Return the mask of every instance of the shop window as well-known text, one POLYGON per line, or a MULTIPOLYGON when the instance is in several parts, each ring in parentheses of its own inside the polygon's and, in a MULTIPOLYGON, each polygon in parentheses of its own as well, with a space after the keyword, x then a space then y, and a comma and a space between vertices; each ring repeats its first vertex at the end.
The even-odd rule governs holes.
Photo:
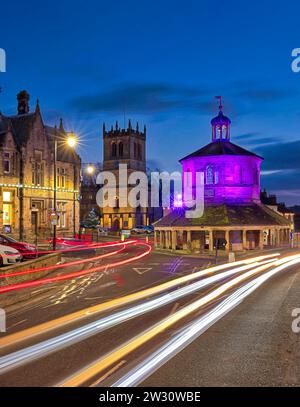
POLYGON ((13 210, 12 193, 9 191, 4 191, 3 194, 3 224, 4 226, 8 225, 12 225, 13 221, 12 216, 13 218, 13 210))

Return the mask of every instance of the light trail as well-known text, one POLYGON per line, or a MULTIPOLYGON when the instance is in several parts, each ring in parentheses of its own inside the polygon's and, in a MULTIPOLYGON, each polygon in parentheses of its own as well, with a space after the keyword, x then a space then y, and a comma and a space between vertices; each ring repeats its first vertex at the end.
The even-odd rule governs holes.
MULTIPOLYGON (((259 263, 251 263, 233 269, 207 278, 188 286, 183 287, 172 292, 125 310, 118 312, 86 325, 75 329, 74 330, 15 352, 0 358, 0 372, 3 373, 7 371, 29 362, 65 348, 94 335, 136 317, 152 311, 190 294, 194 293, 200 289, 238 273, 263 264, 259 263)), ((263 263, 271 267, 275 260, 265 260, 263 263)))
POLYGON ((84 264, 84 263, 96 261, 101 259, 115 255, 125 250, 126 246, 124 243, 122 248, 121 246, 121 249, 107 253, 97 256, 85 259, 82 259, 70 262, 58 264, 56 265, 46 266, 38 268, 25 270, 18 272, 0 274, 0 278, 6 278, 8 277, 24 275, 37 273, 38 272, 51 270, 56 269, 64 268, 80 264, 84 264))
MULTIPOLYGON (((111 246, 115 246, 124 244, 135 243, 140 242, 136 239, 130 239, 132 240, 123 241, 103 242, 99 243, 89 242, 88 243, 83 241, 82 245, 78 246, 72 246, 71 248, 67 249, 46 250, 34 252, 36 253, 34 254, 43 255, 55 253, 65 253, 81 251, 87 251, 93 249, 110 247, 111 246)), ((20 253, 24 256, 29 255, 33 255, 33 254, 34 253, 31 251, 20 253)), ((9 256, 11 255, 6 255, 9 256)))
MULTIPOLYGON (((264 265, 257 267, 250 271, 245 273, 222 285, 205 296, 186 306, 172 315, 165 318, 157 324, 141 333, 131 340, 122 345, 115 350, 102 357, 95 362, 84 368, 70 377, 66 379, 58 385, 62 387, 70 387, 82 385, 108 367, 112 364, 117 362, 121 359, 173 325, 202 307, 202 306, 219 297, 227 291, 243 281, 262 271, 266 270, 271 264, 264 264, 264 265)), ((275 273, 300 262, 300 255, 292 256, 280 260, 275 263, 282 264, 267 274, 272 277, 275 273), (285 261, 288 265, 283 264, 285 261)))
POLYGON ((188 282, 225 269, 246 264, 252 264, 266 259, 270 259, 280 255, 280 253, 275 253, 273 254, 260 256, 235 262, 223 264, 216 266, 180 277, 159 285, 131 294, 112 300, 63 316, 51 321, 49 321, 13 334, 0 338, 0 347, 3 348, 34 337, 67 325, 71 323, 100 313, 106 311, 111 310, 154 295, 188 282))
POLYGON ((239 304, 254 291, 270 278, 281 271, 287 268, 299 263, 300 259, 295 259, 285 264, 281 265, 259 277, 251 281, 247 284, 243 286, 231 295, 212 310, 192 323, 186 328, 182 330, 150 356, 112 385, 112 387, 125 387, 134 386, 143 381, 169 360, 185 348, 205 331, 239 304))
POLYGON ((4 286, 0 287, 0 294, 8 292, 37 286, 64 280, 76 278, 85 275, 93 273, 98 272, 107 268, 108 267, 112 268, 127 264, 140 259, 146 256, 151 252, 152 248, 151 246, 145 243, 138 243, 139 246, 145 246, 148 248, 143 253, 135 256, 128 259, 113 263, 107 265, 99 266, 85 270, 69 273, 63 275, 45 278, 40 279, 32 281, 4 286))

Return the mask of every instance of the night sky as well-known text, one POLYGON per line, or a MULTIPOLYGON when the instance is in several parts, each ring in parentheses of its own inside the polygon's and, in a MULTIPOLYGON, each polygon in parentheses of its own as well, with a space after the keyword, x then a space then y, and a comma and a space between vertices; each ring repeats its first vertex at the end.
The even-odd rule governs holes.
POLYGON ((44 2, 31 0, 5 2, 1 3, 0 47, 7 51, 7 73, 0 73, 0 109, 5 114, 14 114, 16 110, 16 93, 24 88, 31 94, 31 109, 39 97, 44 120, 48 124, 58 123, 59 117, 64 117, 65 127, 78 133, 82 139, 81 155, 84 162, 102 161, 102 124, 104 120, 108 127, 117 120, 121 126, 130 118, 134 124, 138 119, 140 126, 147 125, 148 133, 147 153, 150 167, 169 170, 179 170, 178 160, 210 141, 210 119, 218 112, 214 95, 224 95, 224 113, 232 119, 232 141, 264 156, 262 185, 288 204, 300 204, 300 75, 291 71, 291 50, 300 46, 300 1, 234 1, 172 0, 60 1, 44 2))

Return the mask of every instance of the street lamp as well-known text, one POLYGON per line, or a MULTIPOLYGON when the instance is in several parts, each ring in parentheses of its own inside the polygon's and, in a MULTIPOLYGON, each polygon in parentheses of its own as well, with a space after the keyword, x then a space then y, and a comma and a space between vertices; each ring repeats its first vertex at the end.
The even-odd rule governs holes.
POLYGON ((78 141, 76 136, 72 131, 67 138, 66 140, 66 144, 67 143, 69 147, 74 148, 77 144, 78 141))
POLYGON ((87 173, 90 175, 92 175, 95 171, 95 167, 93 165, 89 164, 86 168, 87 173))
MULTIPOLYGON (((57 250, 56 249, 56 240, 57 218, 57 200, 56 198, 57 192, 57 149, 58 145, 57 140, 57 130, 55 126, 54 143, 54 180, 53 209, 55 216, 55 218, 53 224, 53 242, 52 240, 53 251, 57 250)), ((77 142, 77 138, 73 131, 71 132, 65 140, 65 144, 69 146, 70 148, 74 148, 76 146, 77 142)), ((75 193, 74 191, 73 207, 74 215, 74 219, 75 217, 75 193)), ((74 183, 73 187, 75 192, 75 164, 74 167, 74 183)), ((75 230, 75 226, 74 224, 74 228, 75 230)))

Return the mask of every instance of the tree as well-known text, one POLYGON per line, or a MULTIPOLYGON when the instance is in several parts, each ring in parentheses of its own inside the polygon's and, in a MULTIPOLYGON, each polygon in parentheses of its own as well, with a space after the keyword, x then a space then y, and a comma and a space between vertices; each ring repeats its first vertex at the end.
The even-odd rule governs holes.
POLYGON ((95 228, 98 224, 99 226, 99 218, 98 214, 97 214, 95 209, 93 207, 85 219, 84 223, 86 228, 95 228))

